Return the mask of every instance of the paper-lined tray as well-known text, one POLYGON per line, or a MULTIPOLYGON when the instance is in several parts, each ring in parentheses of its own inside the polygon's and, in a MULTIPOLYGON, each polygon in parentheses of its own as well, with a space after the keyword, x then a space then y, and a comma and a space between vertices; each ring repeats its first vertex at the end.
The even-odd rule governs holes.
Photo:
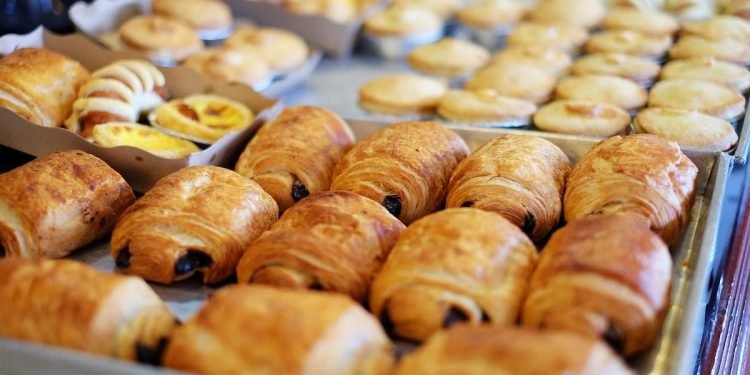
MULTIPOLYGON (((256 114, 256 118, 250 126, 242 131, 228 134, 209 147, 181 159, 165 159, 133 147, 125 146, 106 148, 90 143, 78 135, 61 128, 47 128, 33 124, 5 109, 0 109, 0 144, 32 155, 39 156, 62 150, 79 149, 95 155, 104 160, 125 177, 135 190, 143 192, 165 175, 182 168, 193 165, 227 165, 234 161, 247 143, 252 135, 263 123, 277 114, 281 106, 277 101, 265 97, 242 85, 215 82, 184 67, 161 68, 166 78, 167 87, 173 97, 177 98, 199 93, 212 93, 236 100, 246 105, 256 114)), ((82 35, 59 36, 51 33, 45 33, 43 41, 45 48, 58 52, 78 61, 92 71, 118 59, 138 57, 131 52, 115 52, 104 49, 82 35)), ((0 45, 4 45, 4 39, 0 39, 0 45)), ((25 47, 26 43, 20 43, 19 47, 25 47)))
MULTIPOLYGON (((69 13, 72 21, 81 32, 114 51, 128 50, 120 41, 117 31, 120 25, 129 19, 137 15, 150 13, 152 0, 97 0, 91 3, 78 2, 71 8, 69 13)), ((278 96, 298 85, 312 74, 322 58, 322 51, 315 49, 311 49, 309 56, 303 65, 292 71, 273 75, 273 80, 268 84, 256 88, 268 96, 278 96)), ((230 0, 225 2, 232 8, 236 24, 242 24, 244 20, 252 19, 254 15, 252 7, 246 9, 244 0, 230 0)), ((157 65, 166 66, 175 66, 177 62, 157 56, 144 55, 157 65)), ((214 46, 221 41, 206 42, 214 46)))

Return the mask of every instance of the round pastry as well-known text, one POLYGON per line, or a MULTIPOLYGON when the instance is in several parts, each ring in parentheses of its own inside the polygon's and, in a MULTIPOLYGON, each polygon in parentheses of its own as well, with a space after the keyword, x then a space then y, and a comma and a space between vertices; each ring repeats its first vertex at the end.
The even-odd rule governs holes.
POLYGON ((699 57, 710 57, 731 62, 745 66, 750 65, 750 44, 743 42, 728 39, 722 40, 712 40, 690 35, 681 37, 677 43, 669 50, 669 55, 671 59, 683 59, 699 57))
POLYGON ((745 112, 745 98, 735 90, 715 82, 683 79, 674 79, 659 82, 650 90, 648 103, 649 107, 657 107, 695 110, 731 121, 735 120, 745 112))
POLYGON ((638 217, 647 221, 651 229, 662 237, 668 245, 676 244, 689 218, 695 192, 695 183, 698 169, 681 151, 678 145, 655 135, 645 134, 612 137, 598 143, 580 159, 568 179, 563 203, 565 220, 569 223, 592 214, 608 214, 621 213, 638 217))
POLYGON ((736 144, 738 137, 733 126, 725 120, 696 111, 680 109, 658 108, 649 108, 640 112, 633 121, 637 132, 642 133, 654 134, 671 141, 676 142, 682 147, 705 149, 716 151, 726 151, 736 144))
POLYGON ((496 91, 500 95, 513 97, 527 100, 538 104, 547 101, 554 88, 555 82, 555 78, 544 71, 535 67, 528 65, 504 64, 494 64, 489 67, 482 69, 466 83, 465 88, 469 90, 484 90, 488 89, 496 91))
POLYGON ((478 326, 463 325, 436 333, 427 342, 402 360, 392 375, 452 375, 469 373, 477 375, 514 374, 570 374, 593 375, 597 374, 620 375, 629 375, 633 373, 624 362, 604 343, 599 340, 566 332, 554 332, 486 325, 478 326))
POLYGON ((531 116, 537 111, 537 106, 532 102, 516 98, 501 96, 492 90, 469 91, 461 90, 451 90, 439 102, 437 112, 443 118, 453 121, 492 126, 511 126, 526 125, 531 123, 531 116))
POLYGON ((283 6, 288 10, 296 13, 305 14, 320 15, 338 23, 348 23, 354 21, 358 14, 358 10, 356 4, 349 0, 285 0, 283 6))
POLYGON ((364 24, 364 29, 365 33, 378 37, 414 37, 422 35, 433 35, 437 33, 441 33, 443 25, 442 21, 438 15, 422 7, 402 6, 390 6, 390 7, 370 18, 364 24))
POLYGON ((536 67, 545 71, 551 75, 557 77, 565 73, 572 61, 570 55, 560 50, 536 46, 517 46, 503 49, 494 55, 491 64, 508 64, 527 65, 536 67))
POLYGON ((207 94, 203 95, 199 94, 171 101, 156 108, 150 118, 153 126, 168 133, 190 140, 205 144, 212 144, 228 133, 245 129, 254 120, 254 113, 242 103, 220 96, 207 94))
POLYGON ((646 103, 648 99, 648 93, 643 87, 632 81, 621 77, 605 75, 582 75, 567 77, 561 80, 556 87, 555 94, 558 99, 576 99, 610 103, 618 106, 628 111, 633 111, 643 107, 646 103))
POLYGON ((180 20, 154 15, 140 15, 132 18, 121 25, 119 29, 120 40, 129 48, 148 54, 150 59, 174 61, 180 61, 193 54, 203 49, 203 43, 200 39, 197 32, 188 24, 180 20))
POLYGON ((101 124, 93 128, 92 137, 95 144, 105 147, 130 146, 141 149, 163 158, 170 159, 177 159, 185 157, 192 153, 200 151, 200 149, 193 143, 161 132, 151 127, 134 123, 114 122, 101 124))
POLYGON ((586 30, 582 28, 568 25, 547 25, 532 23, 521 23, 511 32, 507 39, 507 45, 510 47, 518 47, 535 46, 545 48, 550 48, 562 50, 568 52, 577 52, 588 38, 588 34, 586 30))
POLYGON ((659 74, 661 68, 658 64, 647 59, 620 53, 600 53, 586 55, 581 57, 574 62, 570 68, 571 74, 578 75, 597 74, 618 76, 629 79, 638 83, 644 87, 650 87, 654 80, 659 74))
POLYGON ((586 44, 585 48, 588 53, 613 52, 655 59, 657 60, 662 58, 672 44, 672 37, 669 35, 657 36, 653 36, 627 30, 612 30, 593 35, 586 44))
POLYGON ((205 39, 215 39, 210 38, 211 34, 222 37, 227 35, 231 30, 233 20, 230 8, 223 1, 217 0, 154 0, 152 3, 152 10, 153 14, 171 18, 179 19, 186 22, 199 32, 205 39))
POLYGON ((421 7, 429 10, 436 14, 442 18, 447 19, 451 17, 460 9, 464 6, 465 0, 393 0, 392 4, 399 6, 404 6, 421 7))
POLYGON ((734 88, 740 92, 746 92, 750 87, 750 72, 745 67, 731 63, 717 60, 713 58, 692 58, 694 59, 677 60, 671 61, 664 66, 661 72, 661 80, 678 79, 693 79, 713 81, 734 88))
MULTIPOLYGON (((554 233, 542 251, 539 263, 530 281, 528 297, 523 306, 522 319, 524 327, 555 331, 567 331, 589 337, 602 339, 614 349, 626 356, 631 356, 647 349, 658 338, 665 311, 669 306, 669 297, 672 274, 672 261, 669 249, 641 217, 621 214, 587 216, 576 220, 554 233)), ((610 167, 598 165, 602 169, 610 167)))
POLYGON ((560 24, 580 27, 588 29, 598 25, 606 15, 607 10, 602 0, 546 0, 541 2, 534 10, 529 13, 529 18, 532 22, 544 24, 560 24))
POLYGON ((685 22, 682 26, 682 35, 693 35, 712 40, 724 40, 728 39, 750 44, 750 23, 746 20, 742 18, 728 15, 717 15, 705 20, 685 22))
POLYGON ((558 100, 550 103, 541 108, 533 117, 534 125, 542 130, 558 133, 598 137, 607 137, 617 134, 625 133, 629 126, 631 118, 627 112, 618 106, 606 103, 581 100, 558 100))
POLYGON ((607 15, 602 22, 603 28, 610 30, 628 30, 638 32, 644 34, 658 36, 671 35, 678 31, 680 26, 676 19, 669 14, 658 11, 643 10, 634 8, 619 7, 609 11, 607 15))
POLYGON ((525 11, 519 5, 512 1, 506 0, 482 0, 473 3, 465 7, 459 11, 456 16, 459 22, 465 26, 474 29, 500 31, 505 31, 521 19, 525 11))
POLYGON ((488 51, 482 47, 467 41, 449 38, 445 38, 436 43, 419 47, 412 51, 408 56, 408 62, 414 69, 427 74, 446 76, 451 77, 464 76, 469 74, 485 65, 490 60, 490 55, 488 51))
POLYGON ((269 66, 272 70, 282 72, 288 72, 298 68, 303 65, 307 61, 309 54, 309 49, 305 41, 299 36, 288 31, 276 28, 260 28, 244 27, 239 29, 225 41, 225 45, 229 47, 237 47, 250 48, 262 58, 269 66))
POLYGON ((365 110, 376 113, 395 115, 422 114, 433 113, 443 95, 447 92, 447 85, 439 80, 412 74, 396 74, 378 78, 363 85, 359 91, 359 103, 365 110))
POLYGON ((220 81, 241 83, 249 86, 258 91, 265 89, 271 83, 272 75, 268 64, 263 56, 255 50, 237 47, 238 48, 227 48, 212 49, 200 52, 191 56, 184 61, 183 65, 220 81))

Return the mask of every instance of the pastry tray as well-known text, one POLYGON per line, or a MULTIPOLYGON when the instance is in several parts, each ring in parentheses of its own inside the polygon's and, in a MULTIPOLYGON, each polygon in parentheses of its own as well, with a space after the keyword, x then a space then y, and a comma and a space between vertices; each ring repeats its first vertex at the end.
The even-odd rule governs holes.
MULTIPOLYGON (((119 25, 136 15, 150 12, 151 0, 97 0, 90 3, 78 2, 69 10, 70 17, 77 29, 90 38, 115 51, 128 50, 120 42, 116 32, 119 25)), ((265 95, 277 97, 300 84, 313 72, 321 60, 323 53, 316 49, 312 49, 304 65, 290 72, 275 74, 272 81, 267 87, 259 88, 265 95)), ((247 0, 224 0, 232 9, 236 24, 242 24, 244 20, 253 19, 256 15, 247 0)), ((153 60, 156 65, 171 66, 176 65, 175 61, 153 60)), ((207 42, 211 45, 221 42, 207 42)))
MULTIPOLYGON (((741 120, 737 122, 736 127, 739 137, 737 144, 732 154, 737 164, 742 165, 746 163, 748 156, 748 151, 750 148, 750 118, 747 114, 750 110, 750 99, 748 101, 745 114, 741 120)), ((745 95, 745 99, 749 99, 750 95, 745 95)))
MULTIPOLYGON (((714 263, 718 226, 728 174, 734 162, 727 154, 692 151, 685 152, 699 169, 696 192, 696 202, 692 208, 688 225, 679 243, 671 249, 674 261, 674 276, 671 294, 671 302, 661 335, 650 352, 644 354, 629 363, 639 374, 681 374, 692 373, 699 347, 708 295, 708 281, 714 271, 714 263)), ((170 371, 112 360, 50 347, 0 339, 0 370, 3 374, 24 373, 87 374, 147 374, 170 373, 170 371)), ((451 128, 462 136, 472 150, 500 134, 509 132, 531 134, 544 138, 556 144, 575 162, 595 144, 594 140, 553 134, 499 129, 481 129, 457 127, 451 128)), ((201 284, 199 278, 194 278, 169 286, 151 285, 180 319, 184 320, 192 316, 215 289, 201 284)), ((72 258, 108 272, 114 271, 114 264, 109 254, 109 243, 104 240, 75 252, 72 258)), ((388 123, 352 120, 350 124, 356 137, 360 139, 384 127, 388 123)), ((408 351, 413 347, 404 343, 397 343, 398 351, 408 351)))

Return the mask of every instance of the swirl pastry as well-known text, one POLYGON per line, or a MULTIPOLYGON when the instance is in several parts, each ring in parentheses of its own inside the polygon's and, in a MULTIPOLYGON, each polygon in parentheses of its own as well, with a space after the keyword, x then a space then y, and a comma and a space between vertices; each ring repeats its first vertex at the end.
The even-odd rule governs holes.
POLYGON ((168 308, 156 294, 142 279, 101 272, 77 262, 66 260, 28 260, 17 258, 0 259, 0 318, 4 322, 0 327, 0 337, 57 346, 98 355, 155 364, 159 362, 167 339, 177 325, 177 321, 168 308))
POLYGON ((309 53, 309 49, 304 39, 297 35, 285 30, 274 28, 262 28, 247 27, 239 29, 224 42, 226 46, 232 48, 247 48, 257 53, 269 66, 272 70, 280 72, 288 72, 296 69, 303 65, 307 60, 309 53))
POLYGON ((443 204, 450 174, 455 167, 468 153, 468 148, 464 141, 456 134, 435 122, 404 122, 390 126, 371 135, 353 147, 334 168, 331 190, 342 190, 354 192, 379 202, 392 214, 407 224, 438 209, 443 204))
POLYGON ((164 356, 164 366, 185 371, 207 374, 275 374, 279 375, 310 374, 345 375, 351 374, 384 375, 389 373, 394 361, 391 343, 376 320, 360 306, 344 296, 315 292, 282 290, 259 286, 237 285, 223 288, 213 296, 197 315, 176 331, 169 343, 164 356))
POLYGON ((138 148, 163 158, 170 159, 177 159, 185 157, 201 150, 193 143, 161 132, 151 127, 133 123, 110 122, 96 126, 93 130, 91 138, 95 144, 105 147, 130 146, 138 148))
POLYGON ((0 108, 4 108, 14 112, 23 118, 35 124, 47 127, 61 127, 64 121, 69 115, 78 90, 89 77, 89 71, 79 63, 64 56, 46 49, 27 48, 18 50, 0 59, 0 108))
POLYGON ((676 243, 687 221, 694 198, 697 168, 680 150, 678 145, 654 135, 641 134, 628 136, 616 136, 600 142, 581 159, 569 176, 564 197, 564 215, 568 223, 591 214, 624 213, 640 217, 647 221, 652 229, 657 233, 670 245, 676 243))
POLYGON ((203 43, 200 39, 197 31, 188 24, 182 20, 155 15, 140 15, 132 18, 121 25, 119 29, 120 40, 129 48, 147 54, 150 59, 169 62, 180 61, 193 54, 203 49, 203 43))
POLYGON ((538 266, 531 280, 529 293, 523 308, 522 317, 524 326, 554 330, 565 330, 596 338, 601 337, 614 349, 628 356, 647 349, 657 336, 668 303, 672 269, 672 262, 668 248, 658 236, 650 231, 647 223, 633 216, 613 214, 589 216, 573 222, 555 233, 542 251, 538 266))
POLYGON ((195 54, 187 58, 183 63, 183 65, 194 70, 210 77, 221 81, 241 83, 249 86, 258 91, 265 89, 271 83, 272 77, 269 65, 266 62, 258 53, 250 49, 240 48, 219 48, 203 51, 195 54))
POLYGON ((487 143, 461 162, 454 171, 449 184, 445 207, 472 207, 501 214, 507 219, 520 228, 535 241, 541 241, 558 224, 561 214, 565 180, 571 169, 570 163, 566 155, 555 145, 541 138, 533 136, 508 134, 499 137, 487 143))
POLYGON ((182 169, 159 180, 154 187, 126 211, 116 225, 111 238, 111 250, 117 266, 126 273, 138 275, 148 280, 166 284, 189 277, 196 272, 203 272, 203 282, 209 284, 219 282, 232 275, 244 249, 277 219, 278 212, 276 202, 255 183, 229 170, 211 166, 199 166, 182 169))
POLYGON ((514 225, 499 215, 472 208, 456 208, 445 210, 426 217, 410 225, 399 237, 381 272, 373 282, 370 301, 371 311, 400 337, 420 341, 443 328, 459 322, 478 324, 485 322, 500 325, 513 325, 516 321, 537 257, 536 249, 529 239, 514 225))
POLYGON ((628 375, 632 373, 616 354, 605 345, 597 340, 565 332, 544 332, 509 327, 481 326, 477 327, 464 325, 434 334, 427 343, 400 363, 393 375, 450 375, 470 373, 476 375, 517 374, 533 374, 628 375))
POLYGON ((237 172, 255 181, 274 198, 281 213, 309 194, 328 190, 335 165, 351 147, 355 141, 349 125, 336 114, 323 108, 310 106, 298 106, 285 109, 276 119, 261 128, 242 153, 235 168, 237 172))
POLYGON ((253 112, 242 103, 216 95, 204 94, 206 95, 193 95, 180 99, 171 101, 156 108, 151 122, 155 127, 183 138, 206 144, 212 144, 228 133, 245 129, 251 124, 254 118, 253 112))
POLYGON ((78 93, 78 97, 73 104, 73 112, 64 124, 68 129, 79 134, 86 139, 90 137, 96 125, 111 122, 136 122, 141 112, 148 111, 161 104, 168 95, 165 83, 165 77, 154 65, 144 60, 119 60, 97 70, 91 75, 91 79, 82 86, 78 93))
POLYGON ((248 247, 238 266, 238 281, 259 283, 300 289, 309 288, 344 293, 361 302, 366 301, 371 281, 384 262, 404 225, 390 214, 376 202, 349 192, 325 192, 312 195, 288 210, 276 224, 248 247))
POLYGON ((0 257, 5 255, 29 258, 59 258, 67 255, 74 250, 104 236, 110 232, 120 214, 135 201, 134 193, 123 178, 100 159, 80 151, 75 150, 55 153, 39 158, 0 176, 0 257))

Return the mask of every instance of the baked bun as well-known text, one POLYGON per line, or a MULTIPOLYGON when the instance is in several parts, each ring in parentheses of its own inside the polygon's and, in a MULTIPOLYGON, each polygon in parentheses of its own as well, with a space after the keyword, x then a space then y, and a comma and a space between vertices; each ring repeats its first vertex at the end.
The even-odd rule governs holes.
POLYGON ((309 48, 303 38, 293 33, 282 29, 266 27, 262 28, 248 27, 237 29, 225 42, 226 46, 232 48, 242 48, 251 50, 267 63, 271 70, 284 73, 292 71, 304 65, 308 58, 310 53, 309 48))
POLYGON ((446 207, 472 207, 500 214, 520 228, 534 241, 541 241, 558 224, 562 209, 562 199, 566 179, 571 170, 570 162, 562 150, 550 142, 536 136, 506 134, 489 141, 461 162, 453 172, 448 188, 446 207))
POLYGON ((226 287, 215 293, 197 315, 176 330, 167 347, 164 358, 164 366, 180 370, 204 374, 276 374, 281 375, 314 374, 347 375, 351 374, 384 375, 389 373, 394 362, 392 345, 377 321, 360 306, 345 296, 316 292, 283 290, 260 286, 236 285, 226 287))
POLYGON ((235 168, 238 173, 253 180, 274 198, 282 213, 297 202, 310 194, 329 190, 334 167, 354 143, 354 137, 347 123, 336 114, 324 108, 309 106, 298 106, 285 109, 277 118, 263 126, 242 152, 235 168))
POLYGON ((183 63, 183 65, 214 79, 226 82, 244 84, 251 87, 257 91, 264 89, 269 85, 272 79, 272 72, 265 58, 256 51, 248 48, 235 48, 225 47, 223 48, 211 49, 196 53, 187 58, 183 63))
POLYGON ((313 194, 288 210, 276 224, 248 247, 237 268, 238 281, 248 282, 300 289, 315 289, 343 293, 361 302, 366 302, 371 281, 382 266, 399 234, 404 228, 403 224, 378 203, 354 193, 340 191, 313 194))
POLYGON ((425 217, 413 223, 400 235, 382 270, 373 283, 370 301, 371 310, 395 335, 409 340, 422 341, 443 328, 461 322, 479 324, 486 321, 498 325, 515 325, 528 283, 537 259, 536 248, 520 229, 499 215, 473 208, 450 208, 425 217))
POLYGON ((147 55, 149 59, 159 61, 180 61, 203 49, 203 43, 200 39, 197 31, 187 23, 177 19, 154 15, 141 15, 131 18, 120 26, 119 33, 121 42, 129 48, 147 55))
POLYGON ((552 330, 563 330, 603 339, 615 350, 629 357, 650 347, 660 331, 661 323, 668 305, 672 271, 672 262, 668 248, 660 238, 650 230, 647 222, 636 216, 614 214, 610 215, 594 215, 581 218, 554 233, 544 249, 531 281, 529 293, 524 305, 522 316, 524 326, 552 330))
POLYGON ((635 82, 625 78, 611 75, 605 75, 589 74, 585 75, 572 76, 561 79, 558 83, 555 89, 555 96, 559 99, 584 100, 601 102, 613 104, 628 111, 636 111, 641 108, 647 103, 648 97, 648 92, 642 86, 635 82))
POLYGON ((738 137, 734 128, 728 121, 692 110, 661 108, 648 108, 639 112, 633 122, 637 132, 642 133, 654 134, 671 141, 676 142, 682 147, 705 149, 717 151, 727 151, 737 143, 738 137))
POLYGON ((227 4, 219 0, 153 0, 152 5, 152 12, 157 15, 179 19, 186 22, 196 29, 200 32, 215 31, 223 31, 231 28, 233 20, 231 10, 227 4))
POLYGON ((79 89, 89 77, 89 71, 79 63, 60 54, 46 49, 38 48, 27 48, 17 50, 7 56, 0 58, 0 107, 12 111, 32 123, 46 127, 61 127, 64 121, 70 114, 72 105, 79 89))
POLYGON ((49 154, 32 161, 0 176, 0 256, 8 256, 30 258, 60 258, 108 234, 123 211, 135 201, 134 193, 123 177, 98 158, 80 151, 75 150, 49 154))
POLYGON ((627 132, 630 124, 631 118, 628 112, 615 105, 603 102, 584 100, 556 100, 540 108, 533 118, 534 125, 541 130, 558 133, 596 137, 606 137, 627 132))
POLYGON ((334 170, 330 189, 354 192, 379 202, 392 214, 407 225, 413 221, 434 211, 443 205, 447 186, 452 170, 468 153, 468 146, 459 136, 436 122, 404 122, 389 126, 371 135, 358 143, 339 161, 334 170))
POLYGON ((368 112, 390 115, 430 114, 434 112, 440 100, 448 89, 447 85, 438 79, 406 73, 383 76, 370 81, 361 87, 359 91, 359 105, 368 112))
POLYGON ((642 218, 670 245, 674 244, 679 240, 682 230, 688 221, 695 194, 695 182, 698 171, 696 167, 680 150, 679 146, 660 137, 648 134, 624 136, 616 136, 600 142, 584 155, 568 178, 564 201, 564 215, 568 223, 593 214, 623 213, 642 218))
POLYGON ((518 98, 530 101, 539 104, 547 101, 554 88, 556 79, 546 71, 530 65, 504 64, 495 63, 477 72, 465 85, 465 89, 474 91, 481 90, 493 90, 500 95, 518 98))
POLYGON ((272 198, 255 183, 230 170, 212 166, 196 166, 182 169, 163 178, 150 190, 124 213, 114 229, 111 240, 111 254, 118 268, 123 272, 140 276, 147 280, 167 284, 189 277, 197 272, 203 272, 203 283, 212 284, 222 281, 232 275, 245 248, 278 218, 278 208, 272 198))
POLYGON ((649 91, 648 107, 654 107, 695 110, 730 121, 738 118, 745 112, 746 101, 743 95, 731 88, 715 82, 692 79, 673 79, 659 82, 649 91))

